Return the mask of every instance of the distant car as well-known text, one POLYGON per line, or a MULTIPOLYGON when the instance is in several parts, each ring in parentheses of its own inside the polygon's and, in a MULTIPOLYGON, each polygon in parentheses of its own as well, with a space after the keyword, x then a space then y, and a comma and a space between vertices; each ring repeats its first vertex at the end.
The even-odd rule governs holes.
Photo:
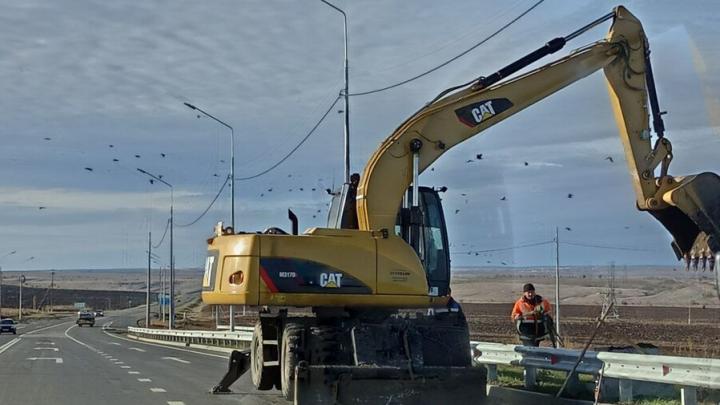
POLYGON ((95 310, 95 314, 94 312, 95 317, 104 317, 104 311, 102 310, 97 310, 96 312, 95 310))
POLYGON ((80 328, 84 325, 88 325, 91 327, 93 327, 95 323, 95 317, 94 313, 88 312, 79 312, 77 318, 76 323, 80 328))
POLYGON ((7 318, 0 320, 0 333, 6 332, 9 333, 16 334, 16 330, 15 321, 11 319, 7 318))

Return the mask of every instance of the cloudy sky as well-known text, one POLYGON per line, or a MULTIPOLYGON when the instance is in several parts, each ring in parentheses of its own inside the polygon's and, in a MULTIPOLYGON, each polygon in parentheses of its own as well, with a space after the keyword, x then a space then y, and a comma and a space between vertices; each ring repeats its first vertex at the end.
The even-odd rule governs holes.
MULTIPOLYGON (((0 140, 0 264, 5 270, 144 267, 148 231, 159 244, 169 214, 170 190, 137 172, 136 167, 161 176, 174 186, 176 224, 187 225, 202 213, 221 187, 229 170, 229 131, 212 120, 201 118, 182 104, 191 102, 233 126, 236 134, 236 177, 248 177, 270 168, 296 146, 330 106, 343 86, 342 16, 319 1, 24 1, 0 5, 0 140)), ((669 235, 648 214, 637 211, 601 72, 597 73, 451 150, 420 178, 424 184, 450 188, 444 198, 455 266, 489 265, 528 266, 554 263, 554 247, 549 245, 470 255, 464 252, 494 249, 552 240, 556 225, 561 229, 561 252, 563 264, 674 264, 669 235), (627 248, 632 250, 589 248, 577 244, 627 248), (479 152, 485 159, 468 163, 479 152)), ((627 2, 627 7, 642 20, 651 43, 654 69, 669 136, 676 150, 670 173, 678 175, 720 169, 720 4, 710 0, 683 7, 678 1, 627 2)), ((336 1, 348 14, 351 94, 394 84, 440 64, 475 44, 534 4, 537 0, 489 1, 336 1)), ((359 173, 375 148, 399 123, 445 88, 494 71, 558 36, 563 36, 611 10, 615 3, 589 0, 547 0, 510 28, 455 62, 419 80, 388 91, 351 98, 351 167, 359 173)), ((299 214, 301 228, 324 225, 329 197, 324 190, 342 184, 342 104, 338 104, 318 129, 286 162, 257 179, 236 182, 236 227, 254 232, 272 226, 288 227, 287 207, 299 214)), ((227 187, 211 210, 193 225, 175 228, 177 267, 201 266, 214 222, 230 220, 230 195, 227 187)), ((607 23, 571 42, 562 53, 604 37, 607 23)), ((167 237, 156 252, 167 264, 167 237)))

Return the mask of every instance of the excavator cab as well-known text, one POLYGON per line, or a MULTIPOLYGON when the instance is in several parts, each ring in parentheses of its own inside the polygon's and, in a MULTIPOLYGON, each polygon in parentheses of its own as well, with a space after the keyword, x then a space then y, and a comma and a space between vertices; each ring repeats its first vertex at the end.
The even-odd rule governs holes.
MULTIPOLYGON (((450 270, 449 243, 444 213, 438 191, 428 187, 419 187, 419 207, 407 207, 407 203, 400 210, 397 218, 395 230, 397 235, 401 237, 413 247, 421 261, 425 270, 429 289, 429 296, 449 296, 450 270)), ((407 201, 412 201, 412 187, 406 194, 407 201)))

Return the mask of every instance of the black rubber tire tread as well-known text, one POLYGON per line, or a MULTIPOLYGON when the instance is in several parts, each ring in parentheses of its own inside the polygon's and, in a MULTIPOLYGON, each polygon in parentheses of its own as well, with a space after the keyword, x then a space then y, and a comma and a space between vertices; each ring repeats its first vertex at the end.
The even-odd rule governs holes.
POLYGON ((295 370, 296 366, 301 359, 301 340, 304 327, 300 324, 294 323, 287 323, 282 336, 281 351, 280 377, 281 385, 281 391, 284 398, 289 401, 294 401, 294 390, 295 370))
POLYGON ((255 327, 251 343, 251 376, 254 386, 259 390, 269 390, 273 388, 275 381, 275 375, 277 372, 277 368, 272 368, 264 367, 263 364, 268 353, 268 349, 262 344, 263 336, 261 323, 257 322, 255 327))

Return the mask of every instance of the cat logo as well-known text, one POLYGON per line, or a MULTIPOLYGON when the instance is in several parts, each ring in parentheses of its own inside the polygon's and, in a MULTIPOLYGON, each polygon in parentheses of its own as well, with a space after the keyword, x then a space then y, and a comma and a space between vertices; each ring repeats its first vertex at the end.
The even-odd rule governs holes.
POLYGON ((454 111, 461 122, 470 127, 475 127, 486 121, 496 115, 508 109, 513 106, 512 102, 504 98, 496 99, 485 100, 465 106, 454 111))
POLYGON ((320 286, 326 288, 341 288, 341 282, 343 275, 342 273, 321 273, 320 278, 320 286))

